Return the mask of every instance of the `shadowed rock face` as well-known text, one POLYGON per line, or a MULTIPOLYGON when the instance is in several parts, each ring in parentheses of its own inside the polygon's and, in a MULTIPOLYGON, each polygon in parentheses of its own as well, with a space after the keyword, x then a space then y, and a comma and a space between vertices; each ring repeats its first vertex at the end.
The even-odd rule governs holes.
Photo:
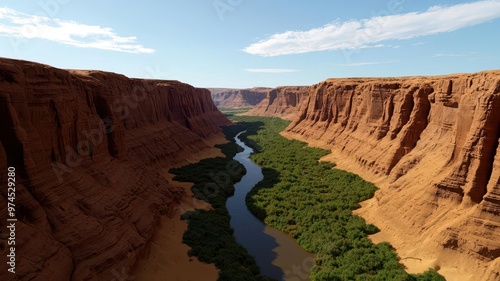
POLYGON ((316 145, 332 149, 332 154, 329 158, 338 164, 340 168, 355 172, 383 187, 360 212, 364 217, 392 235, 391 242, 398 248, 398 252, 437 258, 438 262, 453 264, 465 274, 473 272, 479 280, 494 280, 500 255, 500 71, 487 71, 482 73, 432 77, 331 79, 312 86, 307 97, 302 103, 296 117, 283 134, 288 137, 304 140, 316 145))
MULTIPOLYGON (((18 258, 16 280, 110 280, 126 276, 144 251, 156 228, 160 215, 172 213, 184 192, 169 185, 164 176, 169 167, 182 162, 191 155, 209 148, 204 140, 220 134, 219 126, 231 124, 214 106, 208 90, 195 88, 177 81, 167 81, 130 79, 122 75, 97 71, 69 71, 29 62, 6 59, 0 59, 0 182, 6 183, 7 167, 15 167, 17 178, 16 198, 17 236, 16 254, 18 258)), ((6 188, 1 188, 1 221, 6 222, 6 188)), ((1 256, 7 255, 6 236, 1 236, 1 256)), ((6 271, 2 270, 0 280, 11 280, 6 271)))
POLYGON ((266 96, 266 93, 272 88, 255 87, 257 88, 245 89, 234 89, 212 88, 209 89, 211 92, 214 103, 217 107, 222 108, 249 108, 253 107, 263 100, 266 96))
POLYGON ((293 120, 299 112, 298 108, 300 107, 301 102, 307 99, 309 92, 309 86, 290 86, 286 87, 278 87, 269 91, 264 99, 252 109, 244 115, 271 116, 278 117, 289 120, 293 120))

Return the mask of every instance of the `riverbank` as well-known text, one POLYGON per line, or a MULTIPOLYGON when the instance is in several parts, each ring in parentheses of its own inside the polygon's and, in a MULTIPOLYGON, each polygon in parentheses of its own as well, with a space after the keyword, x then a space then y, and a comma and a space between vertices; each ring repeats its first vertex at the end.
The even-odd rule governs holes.
POLYGON ((405 272, 391 246, 387 243, 373 244, 367 237, 379 230, 352 213, 359 207, 358 203, 371 197, 377 188, 354 174, 334 169, 331 163, 317 162, 330 151, 309 147, 303 142, 288 140, 278 135, 288 123, 280 119, 260 117, 242 117, 234 116, 235 120, 243 122, 236 126, 227 127, 225 131, 229 143, 219 146, 225 157, 204 159, 197 163, 171 170, 176 176, 174 180, 194 183, 192 190, 195 197, 210 203, 213 209, 200 209, 187 213, 182 216, 188 223, 188 229, 182 236, 183 242, 190 246, 189 255, 195 256, 202 262, 215 264, 220 271, 219 280, 238 281, 273 280, 260 274, 255 261, 244 247, 238 244, 230 224, 230 218, 226 205, 227 198, 234 193, 234 184, 240 180, 245 172, 232 159, 239 150, 232 138, 239 132, 245 129, 249 132, 240 138, 257 152, 250 159, 263 168, 264 179, 246 196, 247 204, 252 212, 266 224, 286 233, 297 241, 305 250, 317 254, 315 261, 306 260, 284 273, 291 280, 349 280, 404 280, 435 281, 444 279, 434 271, 428 271, 424 274, 412 275, 405 272), (310 277, 303 269, 313 267, 310 277))
POLYGON ((195 198, 205 201, 213 207, 209 210, 200 209, 182 214, 182 218, 188 223, 188 228, 183 237, 183 242, 191 247, 188 255, 197 257, 202 262, 215 264, 219 270, 219 281, 272 281, 273 279, 261 275, 255 261, 248 253, 245 248, 236 242, 230 223, 230 217, 226 207, 227 198, 234 194, 234 183, 238 182, 245 173, 244 167, 232 159, 239 150, 233 139, 236 134, 242 129, 238 126, 229 126, 224 128, 228 143, 218 146, 225 157, 220 157, 204 159, 194 164, 190 164, 179 168, 172 169, 168 172, 177 175, 172 179, 176 181, 194 183, 191 189, 195 198))
MULTIPOLYGON (((187 222, 181 219, 181 213, 194 210, 196 208, 211 209, 210 205, 205 202, 195 199, 191 190, 193 183, 187 183, 177 182, 173 180, 175 175, 169 173, 167 168, 163 173, 167 181, 174 186, 183 188, 185 194, 182 199, 176 212, 167 216, 162 217, 158 229, 150 243, 149 249, 144 258, 138 262, 132 275, 135 281, 154 281, 175 280, 192 281, 199 280, 214 281, 218 279, 219 271, 215 265, 201 262, 195 257, 190 257, 188 254, 190 247, 182 242, 182 238, 188 227, 187 222)), ((224 155, 216 145, 221 145, 228 142, 222 134, 205 141, 210 148, 185 158, 183 162, 176 166, 181 166, 190 163, 196 163, 202 159, 216 157, 224 157, 224 155)))
MULTIPOLYGON (((180 219, 180 212, 176 212, 172 217, 162 217, 159 228, 151 243, 149 251, 148 257, 140 262, 137 266, 135 274, 137 281, 154 281, 175 280, 190 280, 194 281, 199 280, 214 281, 218 279, 219 271, 214 264, 209 264, 201 262, 195 257, 190 257, 188 254, 190 247, 182 242, 182 238, 188 227, 186 221, 180 219)), ((198 200, 193 200, 193 195, 190 189, 193 184, 185 183, 178 183, 175 185, 184 187, 186 191, 186 196, 180 203, 184 211, 191 211, 202 206, 206 206, 205 210, 209 210, 209 205, 198 200)), ((170 179, 175 176, 170 174, 170 179)))
POLYGON ((245 131, 238 134, 235 138, 236 142, 243 150, 235 155, 234 159, 243 165, 246 169, 246 173, 240 181, 235 184, 235 193, 227 201, 226 206, 231 217, 231 226, 234 230, 234 234, 236 241, 246 248, 247 250, 255 259, 262 275, 270 276, 278 280, 289 281, 297 281, 297 277, 295 272, 299 267, 302 281, 309 281, 308 277, 314 260, 314 255, 302 249, 295 240, 288 235, 274 228, 267 226, 250 212, 246 205, 246 195, 264 178, 261 167, 260 167, 250 160, 250 156, 254 151, 238 138, 246 133, 245 131))
POLYGON ((283 138, 279 133, 287 126, 287 122, 276 118, 254 117, 244 117, 234 116, 233 121, 244 122, 250 126, 246 128, 250 136, 244 141, 253 147, 257 152, 251 159, 263 169, 265 178, 247 197, 248 206, 252 212, 267 224, 287 233, 298 241, 301 246, 308 251, 318 253, 311 275, 311 280, 445 280, 433 270, 418 275, 411 275, 405 271, 393 249, 388 243, 373 244, 367 237, 379 230, 352 212, 359 207, 359 203, 372 197, 377 188, 354 174, 335 169, 333 163, 317 162, 330 151, 308 147, 306 143, 283 138))

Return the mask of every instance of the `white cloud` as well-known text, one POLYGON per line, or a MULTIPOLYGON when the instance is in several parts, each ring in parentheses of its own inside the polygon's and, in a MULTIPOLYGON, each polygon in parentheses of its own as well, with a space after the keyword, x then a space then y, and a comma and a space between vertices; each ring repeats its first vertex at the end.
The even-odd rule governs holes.
POLYGON ((280 55, 304 53, 318 51, 356 49, 371 47, 376 43, 387 40, 408 39, 429 35, 454 31, 466 27, 483 23, 500 17, 500 0, 487 0, 450 6, 434 6, 423 12, 415 12, 385 16, 381 16, 365 19, 342 22, 337 21, 318 28, 305 31, 288 31, 272 35, 268 38, 244 48, 244 51, 250 54, 265 56, 276 56, 280 55))
POLYGON ((425 42, 417 42, 410 45, 414 46, 418 46, 426 44, 425 42))
POLYGON ((382 62, 363 62, 353 63, 341 64, 337 64, 334 66, 351 67, 363 66, 370 65, 387 64, 394 63, 394 61, 386 61, 382 62))
POLYGON ((434 57, 461 57, 466 56, 465 54, 451 53, 441 53, 439 54, 435 54, 434 57))
POLYGON ((243 69, 248 72, 259 73, 287 73, 296 72, 299 70, 295 69, 267 69, 269 68, 261 69, 257 69, 252 68, 248 69, 243 69))
POLYGON ((0 7, 0 36, 5 36, 30 39, 43 39, 52 41, 63 44, 84 48, 91 48, 116 51, 134 53, 155 53, 154 49, 144 47, 137 42, 137 38, 133 36, 125 37, 119 36, 110 28, 93 25, 88 25, 70 21, 22 13, 15 10, 4 7, 0 7))

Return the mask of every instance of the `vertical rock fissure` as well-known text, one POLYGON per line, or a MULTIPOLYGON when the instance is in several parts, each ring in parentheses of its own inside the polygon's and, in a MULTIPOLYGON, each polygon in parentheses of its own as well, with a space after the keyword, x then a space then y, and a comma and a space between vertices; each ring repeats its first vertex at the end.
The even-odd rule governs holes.
MULTIPOLYGON (((497 128, 497 132, 493 147, 494 151, 493 149, 491 164, 491 165, 488 171, 487 179, 487 183, 488 183, 492 180, 491 178, 493 173, 494 163, 495 160, 497 156, 497 152, 499 151, 500 139, 500 128, 497 128)), ((485 193, 486 194, 487 192, 487 188, 485 193)), ((484 198, 484 195, 483 196, 484 198)))
POLYGON ((377 141, 385 137, 389 131, 390 129, 390 122, 392 118, 394 111, 393 95, 391 93, 386 101, 385 109, 384 109, 381 128, 380 127, 379 133, 377 137, 377 141))
POLYGON ((343 127, 346 127, 350 117, 352 113, 352 107, 354 97, 354 93, 355 93, 354 89, 353 89, 349 98, 349 99, 348 103, 347 108, 345 111, 346 113, 344 117, 344 121, 343 119, 341 125, 343 127))
POLYGON ((447 96, 451 96, 452 94, 453 85, 453 81, 451 80, 450 80, 448 85, 447 92, 447 96))
POLYGON ((495 117, 495 112, 500 106, 500 98, 497 96, 492 96, 491 104, 489 106, 491 110, 488 115, 486 125, 491 128, 492 132, 488 136, 488 132, 485 131, 484 141, 481 153, 480 163, 475 176, 473 186, 468 194, 474 203, 481 203, 488 190, 487 189, 488 183, 490 182, 493 171, 495 159, 499 144, 500 134, 500 120, 495 117))
POLYGON ((54 115, 54 119, 57 125, 58 129, 60 129, 62 127, 61 120, 60 120, 56 105, 55 104, 54 100, 51 99, 50 102, 49 106, 52 111, 53 111, 54 115))
POLYGON ((398 123, 391 133, 391 140, 395 139, 403 127, 407 124, 409 120, 415 104, 414 103, 413 96, 414 92, 419 88, 414 88, 408 92, 405 96, 402 104, 400 110, 400 116, 401 116, 398 123))
POLYGON ((7 161, 8 165, 16 168, 16 172, 22 172, 21 174, 24 178, 26 175, 24 159, 24 151, 22 143, 17 137, 14 127, 14 123, 13 118, 9 113, 9 102, 0 100, 0 120, 3 120, 0 123, 0 130, 3 134, 0 134, 0 142, 6 147, 5 152, 7 156, 7 161))
POLYGON ((118 155, 118 151, 117 147, 115 143, 113 132, 110 132, 108 127, 111 125, 112 115, 111 110, 108 106, 104 98, 100 96, 97 96, 93 99, 96 110, 99 117, 103 123, 105 130, 106 130, 104 136, 107 140, 108 146, 108 151, 110 155, 116 158, 118 155))
MULTIPOLYGON (((429 95, 435 91, 431 86, 426 86, 426 87, 419 89, 417 93, 415 98, 417 102, 417 106, 411 107, 416 109, 411 119, 413 121, 408 124, 408 128, 404 131, 404 135, 401 139, 400 145, 393 157, 391 163, 388 168, 386 174, 389 175, 392 170, 401 159, 405 155, 415 148, 419 140, 422 133, 426 128, 428 124, 428 117, 430 113, 430 102, 428 98, 429 95)), ((415 101, 411 104, 415 105, 415 101)))

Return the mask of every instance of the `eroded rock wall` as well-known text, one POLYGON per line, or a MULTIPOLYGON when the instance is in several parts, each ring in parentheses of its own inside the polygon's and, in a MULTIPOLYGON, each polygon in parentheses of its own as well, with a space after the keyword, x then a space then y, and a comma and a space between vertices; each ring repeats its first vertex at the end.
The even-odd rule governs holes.
POLYGON ((267 93, 272 88, 258 87, 247 89, 218 89, 214 88, 209 90, 211 91, 213 100, 215 105, 220 108, 252 108, 260 102, 265 98, 267 93))
POLYGON ((269 116, 278 117, 289 120, 293 120, 300 111, 299 110, 301 103, 307 99, 309 92, 309 86, 290 86, 286 87, 278 87, 269 91, 264 99, 252 109, 244 115, 269 116))
MULTIPOLYGON (((206 150, 210 146, 204 141, 219 135, 219 126, 231 124, 215 107, 208 90, 195 88, 177 81, 169 81, 130 79, 122 75, 97 71, 68 71, 30 62, 6 59, 0 59, 0 181, 5 187, 7 167, 15 167, 17 178, 16 196, 17 234, 16 254, 18 258, 15 279, 4 270, 0 274, 2 280, 112 280, 126 277, 146 248, 155 230, 161 215, 168 215, 177 205, 184 192, 170 185, 164 176, 169 167, 182 162, 191 155, 206 150)), ((1 188, 1 225, 6 221, 6 188, 1 188)), ((1 255, 5 258, 7 251, 6 236, 1 236, 1 255)))
POLYGON ((357 173, 381 187, 374 198, 365 203, 359 213, 369 221, 374 223, 386 233, 384 240, 388 240, 395 246, 402 257, 417 257, 423 260, 433 260, 433 268, 448 268, 442 271, 445 276, 462 276, 460 280, 497 280, 499 271, 497 266, 500 254, 500 71, 488 71, 478 73, 431 77, 330 79, 313 86, 291 125, 283 132, 285 136, 307 141, 311 144, 331 149, 333 153, 325 158, 337 163, 339 168, 357 173))

